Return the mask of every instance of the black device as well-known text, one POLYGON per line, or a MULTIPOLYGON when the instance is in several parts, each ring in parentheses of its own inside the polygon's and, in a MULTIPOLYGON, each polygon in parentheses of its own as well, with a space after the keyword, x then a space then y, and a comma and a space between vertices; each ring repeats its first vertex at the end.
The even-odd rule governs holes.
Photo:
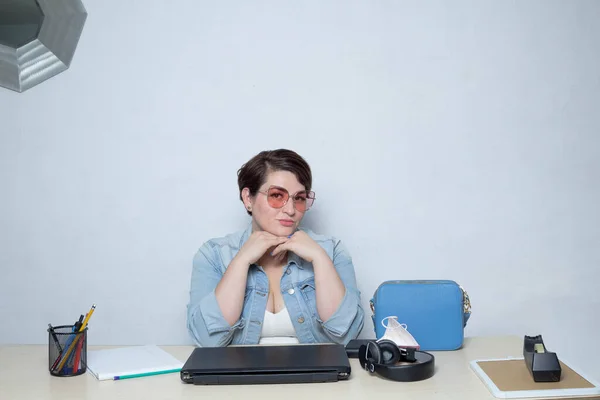
POLYGON ((562 369, 556 353, 548 351, 545 346, 541 335, 533 336, 524 335, 524 339, 523 352, 524 360, 535 382, 556 382, 560 381, 562 369))
POLYGON ((360 346, 358 355, 361 366, 368 371, 379 375, 390 380, 404 382, 418 381, 427 379, 434 375, 435 369, 435 359, 433 355, 427 352, 416 350, 413 348, 399 348, 393 341, 387 340, 378 341, 370 341, 366 344, 360 346))
POLYGON ((299 345, 253 346, 239 346, 195 348, 180 371, 181 380, 186 383, 209 385, 241 384, 299 383, 332 382, 349 378, 351 371, 350 364, 343 345, 339 344, 303 344, 299 345))
POLYGON ((373 339, 354 339, 349 341, 347 345, 345 347, 347 355, 350 358, 358 358, 358 356, 359 350, 362 345, 365 345, 373 339))

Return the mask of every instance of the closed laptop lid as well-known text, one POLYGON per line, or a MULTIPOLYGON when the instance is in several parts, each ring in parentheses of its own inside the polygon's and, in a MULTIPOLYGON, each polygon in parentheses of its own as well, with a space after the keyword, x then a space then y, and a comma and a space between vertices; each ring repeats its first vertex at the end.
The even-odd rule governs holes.
POLYGON ((194 349, 181 371, 190 375, 207 374, 240 374, 261 372, 268 373, 312 372, 325 371, 334 371, 350 374, 350 365, 344 345, 335 344, 299 344, 301 345, 247 346, 212 347, 194 349))

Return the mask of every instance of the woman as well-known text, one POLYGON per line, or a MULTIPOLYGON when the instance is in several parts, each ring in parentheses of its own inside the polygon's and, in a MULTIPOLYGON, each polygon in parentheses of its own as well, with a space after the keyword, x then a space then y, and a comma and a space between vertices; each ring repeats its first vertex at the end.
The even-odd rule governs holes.
POLYGON ((187 309, 187 328, 197 345, 205 347, 225 346, 232 344, 297 343, 345 343, 357 337, 363 326, 364 313, 360 304, 360 293, 356 285, 354 269, 350 256, 340 241, 332 237, 320 235, 299 227, 302 219, 313 203, 316 196, 311 190, 312 178, 310 167, 302 157, 290 150, 261 151, 238 170, 240 198, 252 220, 246 230, 210 240, 202 245, 194 258, 189 303, 187 309))

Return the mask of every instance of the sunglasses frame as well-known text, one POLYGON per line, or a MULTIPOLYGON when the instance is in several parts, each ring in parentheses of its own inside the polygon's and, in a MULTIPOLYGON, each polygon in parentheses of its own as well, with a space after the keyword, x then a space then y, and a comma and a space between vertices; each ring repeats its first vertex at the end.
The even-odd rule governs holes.
POLYGON ((315 192, 313 191, 301 190, 294 193, 290 195, 289 191, 282 187, 275 185, 271 185, 264 191, 258 190, 258 193, 264 194, 267 198, 267 202, 271 208, 280 209, 286 205, 290 198, 294 198, 297 194, 305 191, 307 195, 307 199, 312 199, 312 203, 308 208, 303 211, 298 210, 296 206, 296 202, 292 199, 292 203, 295 210, 301 212, 306 212, 310 210, 316 199, 315 192), (276 207, 272 206, 269 202, 269 191, 273 188, 283 191, 288 194, 288 198, 286 199, 281 207, 276 207))

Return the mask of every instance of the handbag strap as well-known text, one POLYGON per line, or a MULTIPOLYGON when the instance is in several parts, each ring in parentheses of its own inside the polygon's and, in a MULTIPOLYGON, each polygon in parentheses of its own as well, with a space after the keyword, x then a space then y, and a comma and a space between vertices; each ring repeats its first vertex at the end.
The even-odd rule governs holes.
MULTIPOLYGON (((463 327, 466 327, 468 321, 471 315, 471 304, 469 296, 465 289, 459 285, 460 290, 462 291, 463 297, 463 327)), ((374 325, 375 323, 375 313, 374 298, 371 298, 369 302, 370 308, 372 312, 371 318, 372 318, 374 325)))

